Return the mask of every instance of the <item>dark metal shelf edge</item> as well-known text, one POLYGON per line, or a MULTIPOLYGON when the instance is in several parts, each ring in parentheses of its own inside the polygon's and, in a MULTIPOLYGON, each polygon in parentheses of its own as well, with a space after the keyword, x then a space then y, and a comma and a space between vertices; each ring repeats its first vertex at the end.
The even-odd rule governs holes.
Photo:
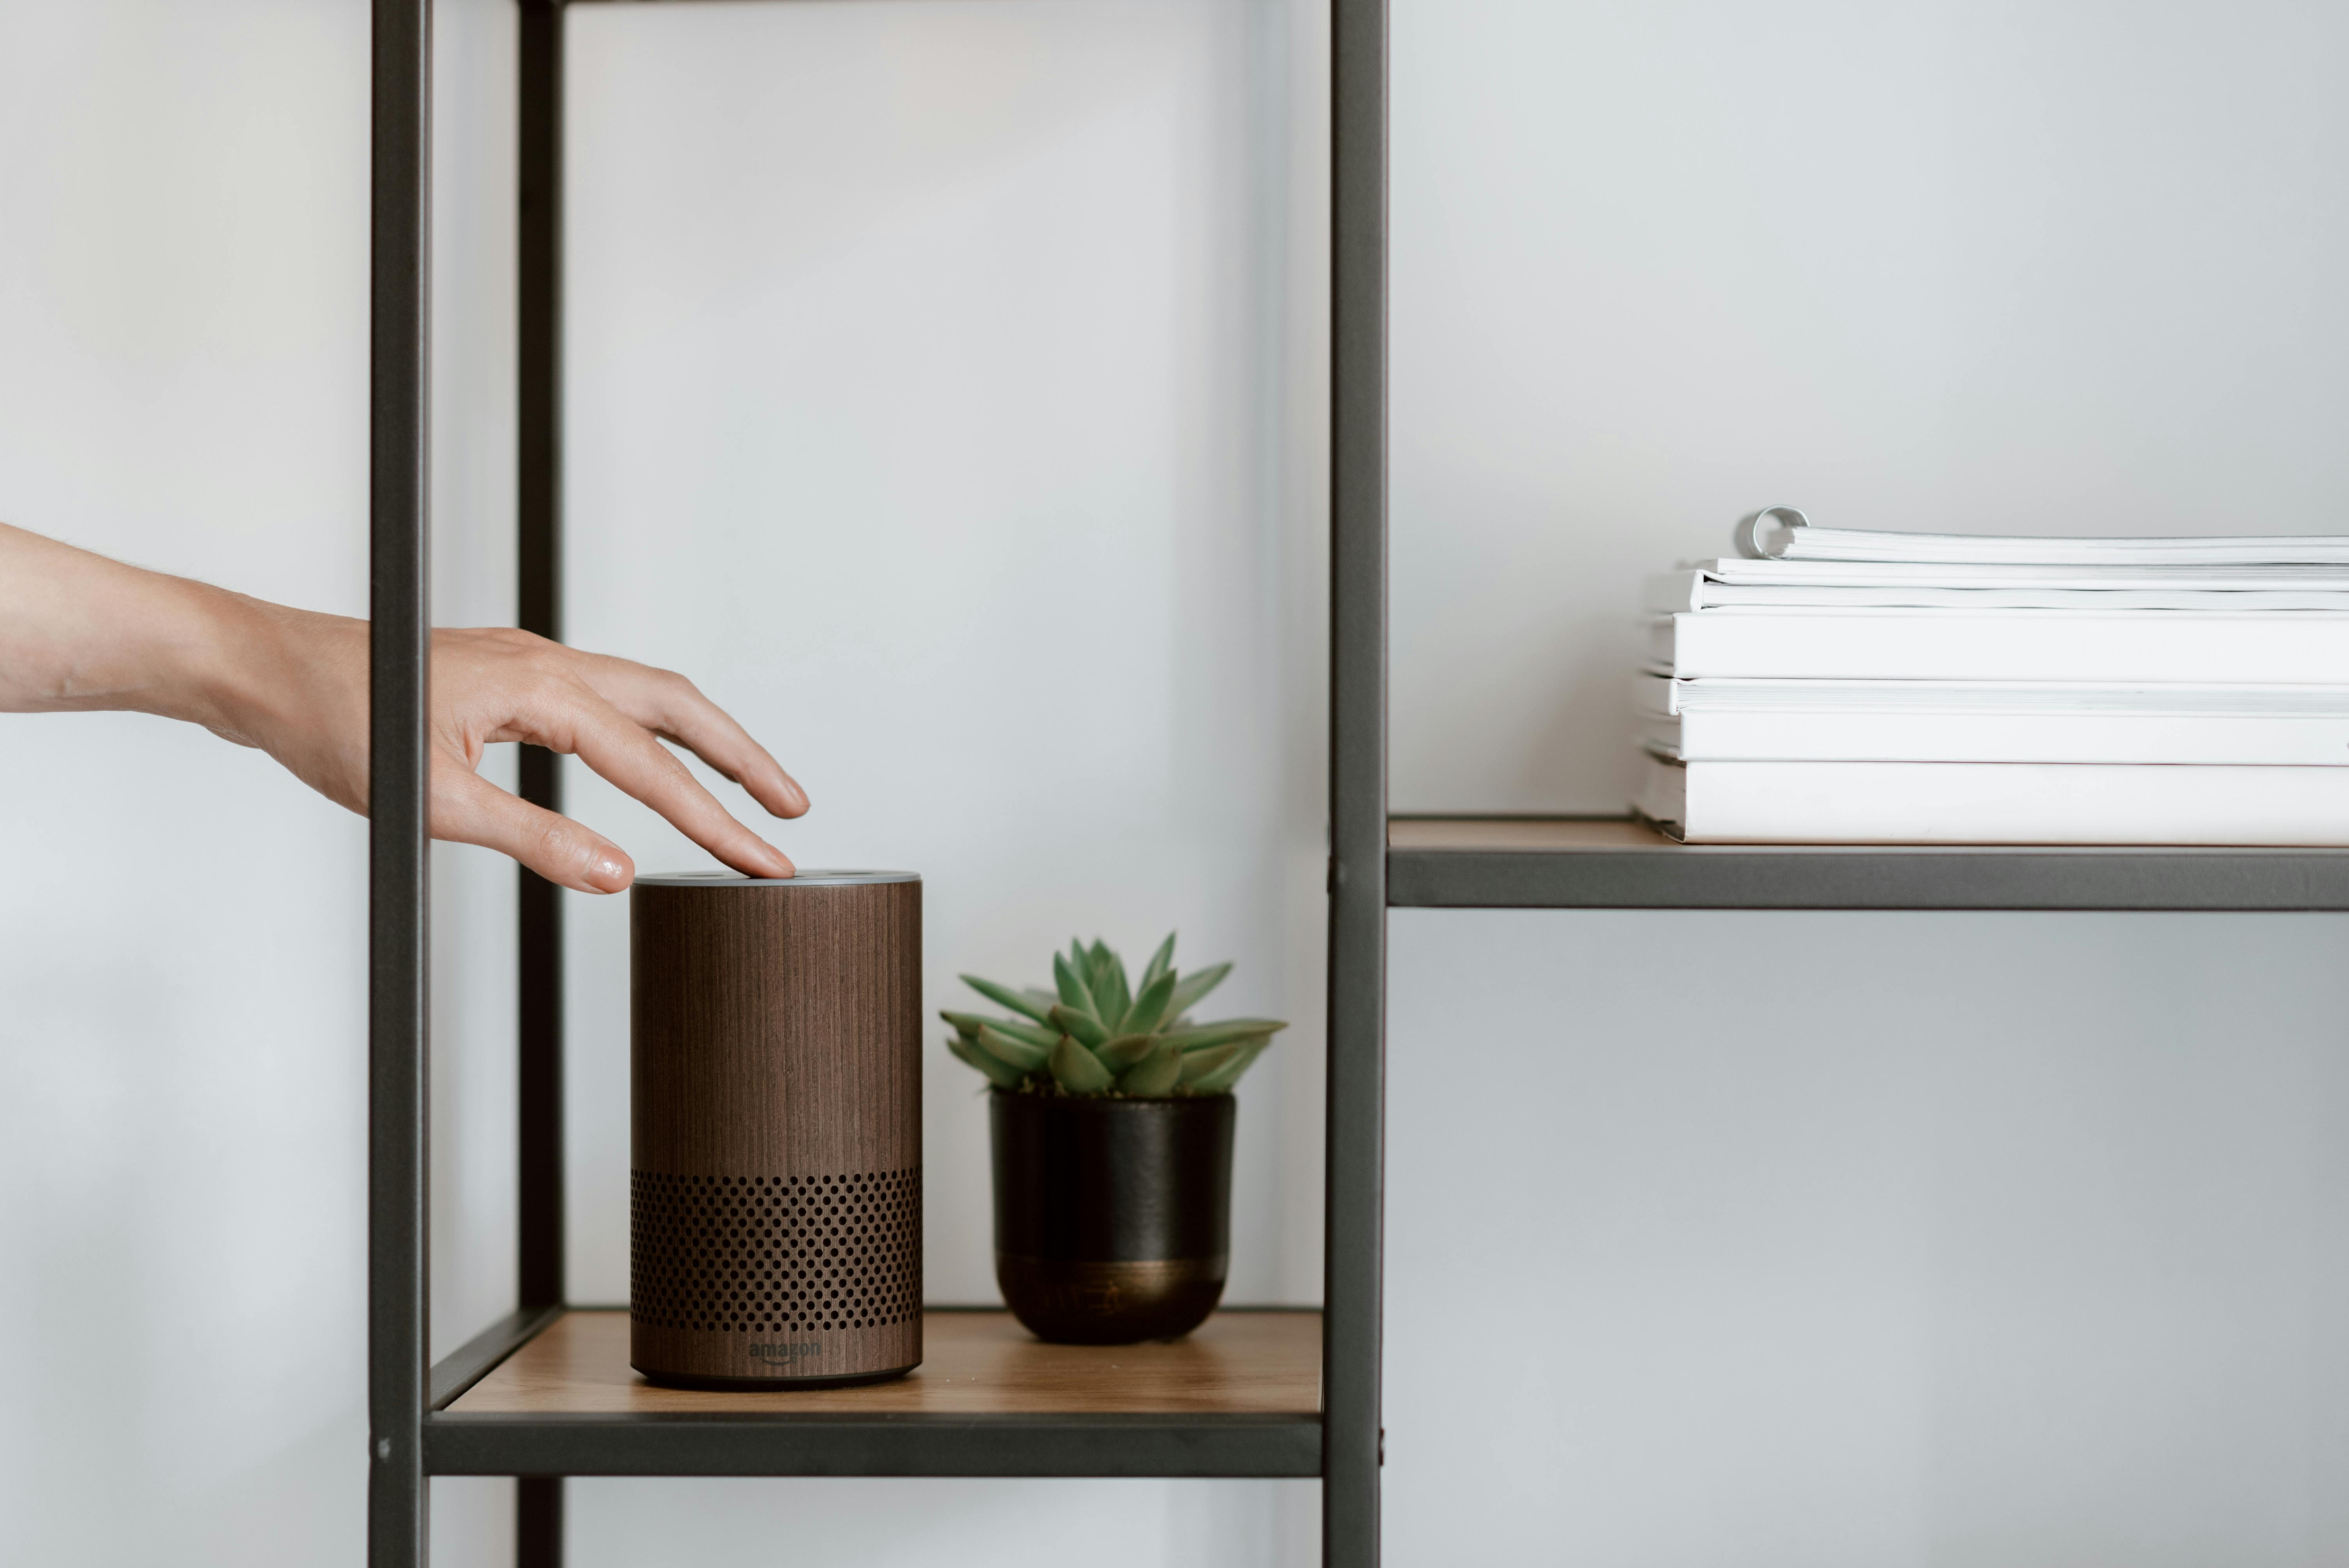
POLYGON ((2313 912, 2349 910, 2349 851, 2299 850, 1820 850, 1697 846, 1651 850, 1495 851, 1399 850, 1389 852, 1389 905, 1415 908, 1592 908, 2313 912))
POLYGON ((501 1318, 430 1368, 426 1408, 436 1412, 467 1391, 520 1348, 564 1315, 567 1309, 557 1305, 516 1310, 501 1318))
POLYGON ((434 1475, 849 1476, 1314 1478, 1322 1472, 1321 1425, 1318 1417, 1268 1415, 809 1416, 775 1418, 666 1414, 556 1416, 437 1414, 428 1417, 424 1430, 424 1470, 434 1475))

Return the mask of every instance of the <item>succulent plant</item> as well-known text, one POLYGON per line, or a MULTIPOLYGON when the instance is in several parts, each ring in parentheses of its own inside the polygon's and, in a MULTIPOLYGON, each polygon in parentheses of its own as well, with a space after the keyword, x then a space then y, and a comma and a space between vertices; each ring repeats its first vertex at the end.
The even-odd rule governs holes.
POLYGON ((1228 962, 1181 975, 1172 965, 1176 937, 1170 933, 1138 979, 1130 985, 1123 960, 1099 939, 1053 955, 1054 990, 1016 989, 970 975, 961 975, 966 985, 1016 1016, 1005 1018, 943 1009, 940 1016, 955 1029, 947 1048, 1001 1089, 1086 1096, 1119 1095, 1151 1098, 1226 1093, 1286 1023, 1253 1017, 1195 1024, 1189 1011, 1230 973, 1228 962))

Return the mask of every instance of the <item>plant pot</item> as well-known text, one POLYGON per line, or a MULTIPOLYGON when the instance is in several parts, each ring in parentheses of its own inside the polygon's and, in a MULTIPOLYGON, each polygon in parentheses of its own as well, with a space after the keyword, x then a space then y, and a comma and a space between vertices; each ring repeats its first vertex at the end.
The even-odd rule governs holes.
POLYGON ((1169 1099, 1096 1099, 990 1090, 997 1274, 1005 1301, 1021 1323, 1043 1340, 1077 1344, 1124 1344, 1180 1336, 1203 1323, 1220 1299, 1227 1270, 1230 1177, 1236 1102, 1229 1094, 1169 1099))

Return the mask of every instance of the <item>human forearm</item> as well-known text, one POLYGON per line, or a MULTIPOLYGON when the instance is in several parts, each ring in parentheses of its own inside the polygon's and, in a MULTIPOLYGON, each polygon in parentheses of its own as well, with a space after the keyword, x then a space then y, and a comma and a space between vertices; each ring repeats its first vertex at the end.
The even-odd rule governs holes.
POLYGON ((233 646, 257 634, 254 602, 198 583, 132 567, 0 523, 0 712, 123 710, 149 712, 227 729, 237 696, 233 646))
MULTIPOLYGON (((262 748, 327 798, 361 813, 368 808, 368 624, 292 608, 123 564, 0 524, 0 712, 134 710, 196 722, 235 742, 262 748)), ((430 694, 430 826, 435 836, 496 848, 566 887, 611 892, 629 885, 634 865, 618 847, 588 828, 497 789, 475 772, 485 745, 521 741, 574 754, 730 865, 755 876, 791 876, 791 860, 738 821, 665 747, 663 738, 695 752, 778 818, 806 811, 806 794, 752 738, 680 675, 569 648, 507 627, 434 632, 430 694)))

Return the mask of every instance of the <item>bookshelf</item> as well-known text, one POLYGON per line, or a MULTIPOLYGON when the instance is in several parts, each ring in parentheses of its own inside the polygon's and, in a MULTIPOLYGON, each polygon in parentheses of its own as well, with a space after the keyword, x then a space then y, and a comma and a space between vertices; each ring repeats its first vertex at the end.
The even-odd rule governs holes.
MULTIPOLYGON (((428 974, 427 793, 429 220, 430 206, 431 0, 373 0, 370 446, 373 793, 370 804, 368 1564, 416 1568, 427 1561, 429 1480, 436 1474, 516 1476, 516 1563, 552 1568, 563 1561, 563 1478, 569 1475, 1199 1476, 1319 1478, 1324 1562, 1362 1568, 1378 1561, 1380 1311, 1385 917, 1385 579, 1386 15, 1382 0, 1332 0, 1331 816, 1323 1305, 1318 1312, 1226 1310, 1181 1345, 1102 1348, 1040 1346, 999 1313, 929 1312, 926 1364, 907 1382, 821 1395, 687 1395, 650 1388, 626 1367, 626 1313, 564 1301, 562 905, 551 885, 520 872, 517 1309, 434 1367, 427 1360, 428 974)), ((561 639, 564 0, 518 0, 518 624, 561 639)), ((560 810, 554 758, 525 748, 519 783, 525 799, 560 810)))
MULTIPOLYGON (((563 1301, 561 906, 550 886, 522 874, 518 1309, 435 1367, 427 1364, 425 729, 428 261, 430 0, 374 0, 371 500, 375 796, 371 805, 369 1563, 410 1568, 426 1561, 425 1501, 430 1475, 517 1476, 517 1563, 547 1568, 562 1561, 561 1477, 586 1474, 1216 1476, 1319 1478, 1326 1563, 1367 1568, 1378 1562, 1385 923, 1389 908, 2301 911, 2349 909, 2349 851, 2306 850, 1681 846, 1625 818, 1389 817, 1387 807, 1387 31, 1383 0, 1332 0, 1330 848, 1324 1305, 1319 1313, 1226 1311, 1184 1345, 1099 1349, 1037 1345, 997 1313, 932 1311, 925 1326, 932 1355, 915 1381, 817 1396, 683 1394, 650 1388, 625 1367, 626 1312, 563 1301)), ((561 637, 563 0, 519 0, 519 624, 561 637)), ((524 752, 525 797, 559 808, 553 758, 524 752)))

